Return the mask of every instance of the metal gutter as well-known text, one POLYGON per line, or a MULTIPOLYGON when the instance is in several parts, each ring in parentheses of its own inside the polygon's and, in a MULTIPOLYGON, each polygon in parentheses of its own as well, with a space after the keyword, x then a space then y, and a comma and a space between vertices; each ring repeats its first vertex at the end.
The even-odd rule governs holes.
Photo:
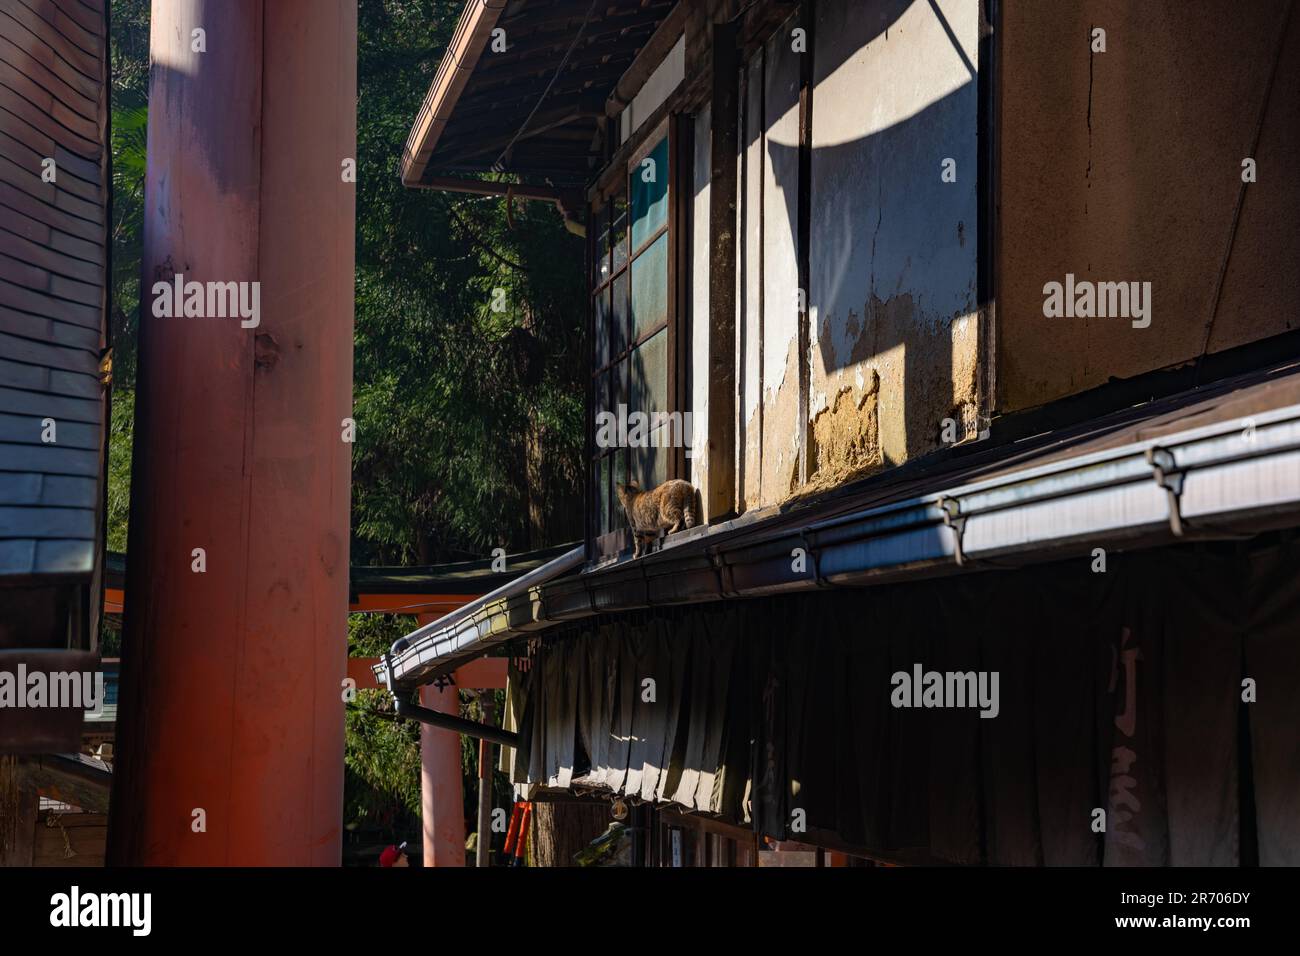
MULTIPOLYGON (((497 642, 535 625, 535 612, 540 600, 537 590, 542 584, 581 566, 585 557, 585 547, 580 545, 555 559, 488 593, 478 600, 452 612, 398 640, 392 646, 394 685, 399 686, 412 669, 429 662, 454 660, 458 663, 480 656, 489 649, 485 644, 497 642)), ((382 664, 373 668, 379 682, 388 685, 388 669, 382 664)))
POLYGON ((1225 422, 1028 469, 818 523, 723 552, 728 582, 733 591, 756 594, 831 585, 862 584, 928 570, 976 569, 1015 557, 1026 561, 1057 559, 1099 544, 1114 547, 1171 543, 1180 539, 1233 538, 1244 530, 1257 531, 1296 523, 1300 516, 1300 405, 1254 415, 1252 424, 1225 422), (807 574, 791 572, 791 550, 803 546, 808 554, 807 574))
MULTIPOLYGON (((710 543, 710 537, 673 543, 645 558, 541 583, 501 601, 490 596, 466 611, 452 633, 424 642, 418 657, 396 676, 422 682, 494 644, 547 627, 604 613, 839 586, 859 586, 915 577, 1063 559, 1099 546, 1114 550, 1197 540, 1230 539, 1249 533, 1300 524, 1300 404, 1277 409, 1023 469, 803 525, 774 528, 767 534, 752 528, 710 543)), ((574 549, 572 568, 581 564, 581 549, 574 549)))
POLYGON ((418 185, 440 137, 490 38, 491 34, 507 5, 507 0, 469 0, 459 20, 450 44, 441 61, 414 123, 403 153, 401 176, 404 186, 418 185))

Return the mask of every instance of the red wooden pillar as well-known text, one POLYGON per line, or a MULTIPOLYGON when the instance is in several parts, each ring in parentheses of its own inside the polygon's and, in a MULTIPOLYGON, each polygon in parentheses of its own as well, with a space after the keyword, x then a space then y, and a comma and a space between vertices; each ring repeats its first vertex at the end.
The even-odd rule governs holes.
MULTIPOLYGON (((459 734, 422 724, 420 729, 423 843, 424 866, 460 867, 465 865, 465 845, 466 837, 464 812, 461 738, 459 734)), ((444 713, 459 715, 458 686, 453 684, 440 689, 430 685, 420 688, 420 698, 423 706, 444 713)))
MULTIPOLYGON (((466 838, 464 814, 461 739, 459 734, 422 724, 420 729, 423 862, 426 867, 463 867, 465 862, 465 844, 466 838)), ((420 687, 420 702, 424 707, 459 717, 458 684, 450 684, 440 689, 431 685, 420 687)), ((417 615, 418 623, 423 626, 443 616, 439 614, 417 615)))
MULTIPOLYGON (((425 866, 464 867, 466 837, 461 735, 424 724, 420 729, 423 857, 425 866)), ((502 688, 506 682, 505 658, 472 660, 454 673, 455 683, 440 689, 430 684, 420 688, 421 706, 459 717, 458 690, 465 689, 502 688)), ((417 622, 423 627, 442 615, 417 615, 417 622)))
POLYGON ((355 158, 356 12, 354 0, 153 0, 141 323, 123 675, 109 847, 111 864, 336 865, 340 862, 346 617, 348 608, 350 446, 342 440, 341 421, 351 414, 355 185, 342 178, 343 161, 355 158), (234 317, 157 317, 152 286, 176 274, 201 283, 258 283, 259 323, 234 317))

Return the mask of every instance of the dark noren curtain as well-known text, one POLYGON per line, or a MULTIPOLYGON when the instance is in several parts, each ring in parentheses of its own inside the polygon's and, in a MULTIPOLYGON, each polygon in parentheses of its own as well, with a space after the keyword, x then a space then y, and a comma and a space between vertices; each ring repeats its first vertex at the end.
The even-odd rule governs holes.
POLYGON ((1108 556, 1105 572, 1093 572, 1092 559, 865 589, 840 589, 602 618, 548 638, 520 700, 532 740, 527 779, 544 785, 601 789, 719 816, 776 838, 829 842, 903 860, 1002 865, 1236 865, 1243 860, 1283 866, 1300 862, 1300 545, 1273 536, 1250 543, 1200 545, 1108 556), (981 718, 979 708, 895 708, 890 701, 893 673, 927 671, 998 674, 997 717, 981 718), (1251 680, 1257 699, 1243 702, 1243 683, 1251 680))

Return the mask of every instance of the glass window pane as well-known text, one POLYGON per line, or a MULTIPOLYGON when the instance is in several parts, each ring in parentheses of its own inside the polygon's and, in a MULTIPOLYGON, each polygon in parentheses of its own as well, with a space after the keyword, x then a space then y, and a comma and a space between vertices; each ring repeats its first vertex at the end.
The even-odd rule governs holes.
POLYGON ((595 249, 596 260, 594 264, 593 274, 594 278, 593 285, 597 285, 607 279, 610 271, 610 256, 609 205, 595 214, 595 222, 598 238, 595 249))
POLYGON ((609 206, 613 220, 611 231, 611 240, 613 248, 613 268, 617 269, 627 261, 628 255, 628 226, 627 203, 625 195, 620 194, 613 197, 609 206))
POLYGON ((655 412, 664 413, 669 412, 667 393, 667 329, 659 331, 631 354, 631 391, 629 411, 642 411, 648 416, 647 425, 655 412))
POLYGON ((632 263, 632 335, 634 341, 643 334, 666 320, 667 312, 667 275, 668 235, 664 234, 632 263))
POLYGON ((593 303, 595 350, 595 367, 602 367, 609 363, 611 357, 610 346, 610 291, 608 287, 595 295, 593 303))
POLYGON ((652 446, 632 449, 632 453, 635 457, 633 475, 643 490, 652 489, 663 483, 666 479, 668 449, 656 447, 652 446))
POLYGON ((596 533, 602 535, 611 531, 610 512, 611 501, 610 470, 611 457, 605 456, 599 459, 595 471, 597 510, 597 522, 596 533))
POLYGON ((614 366, 610 373, 613 377, 611 397, 611 408, 616 414, 619 404, 627 405, 629 401, 628 390, 628 372, 629 360, 625 359, 614 366))
POLYGON ((611 358, 620 354, 627 349, 630 343, 628 336, 629 324, 628 294, 629 276, 625 270, 612 282, 611 330, 610 337, 611 358))
POLYGON ((618 484, 626 484, 628 480, 627 455, 627 449, 620 449, 608 458, 612 463, 612 474, 610 524, 609 530, 616 530, 628 527, 626 516, 621 504, 617 497, 616 489, 618 484))
POLYGON ((598 375, 593 379, 594 397, 593 405, 596 413, 610 409, 609 396, 610 373, 606 372, 598 375))
POLYGON ((666 136, 655 147, 630 173, 632 217, 632 247, 634 252, 666 221, 668 205, 667 200, 669 175, 668 142, 666 136))

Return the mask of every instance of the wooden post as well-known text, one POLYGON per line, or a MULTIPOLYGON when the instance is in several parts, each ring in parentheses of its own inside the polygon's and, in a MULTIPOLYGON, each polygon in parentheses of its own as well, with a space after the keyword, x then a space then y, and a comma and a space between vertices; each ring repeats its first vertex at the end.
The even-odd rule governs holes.
MULTIPOLYGON (((424 867, 463 867, 465 863, 465 826, 460 734, 425 724, 420 725, 423 861, 424 867)), ((441 689, 430 684, 420 688, 421 705, 443 713, 459 715, 458 685, 450 683, 441 689)))
POLYGON ((21 762, 24 758, 12 756, 0 757, 0 786, 4 792, 0 794, 0 810, 5 811, 5 816, 0 818, 0 867, 28 867, 32 865, 35 834, 39 804, 39 796, 35 787, 25 780, 21 762))
POLYGON ((737 253, 739 61, 735 23, 713 23, 709 239, 710 243, 709 289, 709 350, 707 486, 703 493, 706 515, 711 523, 736 511, 735 465, 736 461, 736 257, 737 253))
POLYGON ((351 416, 355 185, 341 174, 356 154, 356 6, 351 0, 153 0, 151 27, 151 71, 138 379, 126 621, 108 861, 117 865, 339 865, 341 856, 346 618, 348 609, 350 445, 343 441, 342 420, 351 416), (160 317, 156 287, 178 275, 207 288, 198 316, 160 317), (220 317, 209 306, 215 284, 236 283, 258 314, 220 317))
MULTIPOLYGON (((491 856, 491 844, 492 784, 493 750, 491 742, 485 739, 479 739, 479 781, 477 831, 476 866, 480 868, 490 866, 491 856)), ((495 727, 494 702, 493 690, 480 691, 481 722, 495 727)))

